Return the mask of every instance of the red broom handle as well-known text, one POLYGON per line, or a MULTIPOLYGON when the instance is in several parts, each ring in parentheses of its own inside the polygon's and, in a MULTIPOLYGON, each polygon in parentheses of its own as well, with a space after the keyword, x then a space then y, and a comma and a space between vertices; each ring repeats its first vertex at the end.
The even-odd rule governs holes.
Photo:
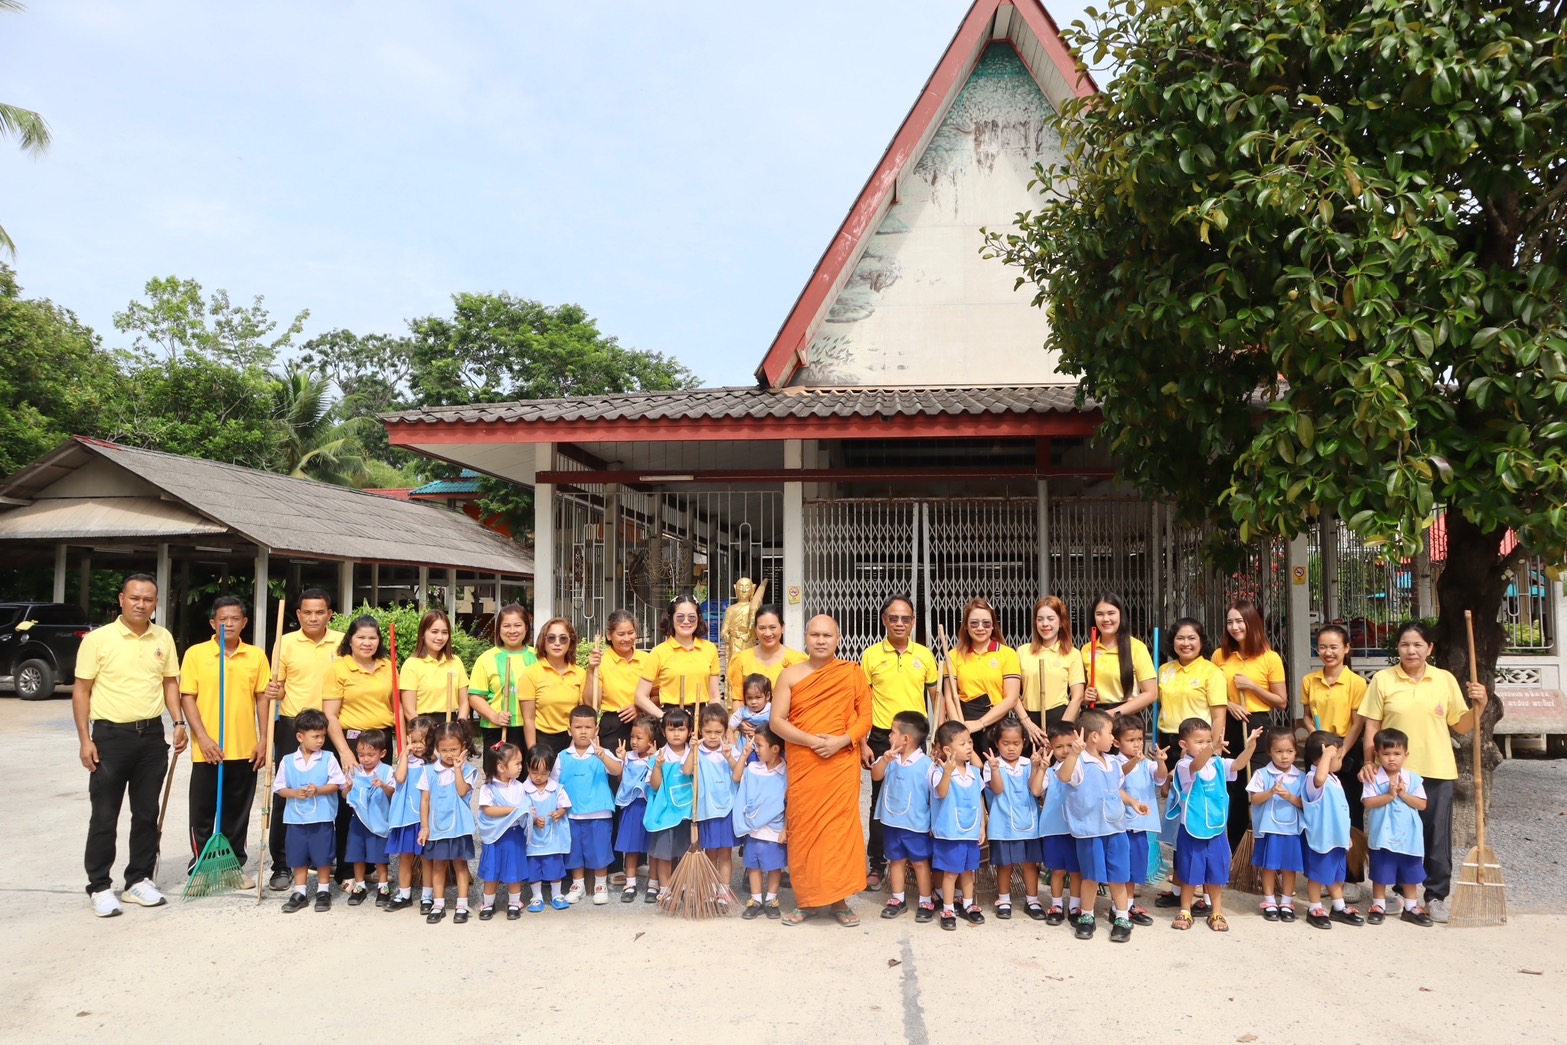
POLYGON ((1095 697, 1090 703, 1090 707, 1097 707, 1097 661, 1099 642, 1099 631, 1096 627, 1091 629, 1090 662, 1090 687, 1095 691, 1095 697))

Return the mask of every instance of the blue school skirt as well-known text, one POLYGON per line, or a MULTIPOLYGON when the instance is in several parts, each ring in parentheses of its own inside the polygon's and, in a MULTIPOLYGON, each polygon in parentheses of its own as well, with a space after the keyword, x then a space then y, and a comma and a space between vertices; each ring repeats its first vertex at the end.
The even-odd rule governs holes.
POLYGON ((470 834, 460 837, 428 841, 422 856, 433 861, 450 860, 471 860, 475 853, 474 839, 470 834))
POLYGON ((480 855, 478 877, 485 882, 519 883, 526 880, 526 828, 520 823, 510 828, 497 840, 484 846, 480 855))
POLYGON ((1080 873, 1080 867, 1076 847, 1076 840, 1068 834, 1045 836, 1042 840, 1042 862, 1045 867, 1053 871, 1064 871, 1070 874, 1080 873))
POLYGON ((1309 881, 1325 885, 1338 884, 1344 882, 1347 872, 1347 850, 1342 847, 1336 848, 1327 853, 1320 853, 1312 849, 1308 845, 1304 847, 1304 872, 1309 881))
POLYGON ((414 823, 407 825, 391 828, 386 841, 386 849, 388 857, 397 856, 406 854, 421 855, 423 848, 418 841, 420 824, 414 823))
POLYGON ((623 809, 613 848, 620 853, 642 854, 648 851, 648 835, 643 823, 646 807, 646 799, 637 799, 623 809))
POLYGON ((1297 873, 1304 870, 1304 835, 1262 834, 1254 836, 1254 849, 1251 863, 1254 867, 1266 870, 1297 873))
POLYGON ((993 867, 1006 867, 1039 863, 1042 857, 1043 846, 1041 840, 1036 838, 1023 840, 990 840, 990 861, 993 867))
POLYGON ((733 849, 737 843, 733 828, 733 821, 729 815, 697 821, 700 848, 705 850, 726 849, 733 849))

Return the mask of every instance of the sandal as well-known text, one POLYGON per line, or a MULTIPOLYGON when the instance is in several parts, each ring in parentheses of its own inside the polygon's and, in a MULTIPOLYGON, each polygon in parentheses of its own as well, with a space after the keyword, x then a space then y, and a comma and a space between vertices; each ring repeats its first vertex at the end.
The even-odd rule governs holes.
POLYGON ((873 892, 879 891, 883 883, 884 877, 882 869, 873 867, 867 872, 866 885, 864 891, 873 892))
POLYGON ((1184 931, 1189 930, 1193 927, 1194 921, 1190 912, 1182 910, 1175 918, 1172 922, 1172 928, 1177 930, 1184 931))
POLYGON ((1229 926, 1223 914, 1213 913, 1208 916, 1206 920, 1209 928, 1215 932, 1229 932, 1229 926))
POLYGON ((840 926, 848 928, 858 927, 860 924, 860 920, 856 914, 851 910, 847 909, 835 909, 830 912, 834 919, 840 926))
POLYGON ((797 907, 788 914, 784 916, 782 920, 784 925, 792 926, 801 924, 816 917, 818 912, 802 909, 797 907))

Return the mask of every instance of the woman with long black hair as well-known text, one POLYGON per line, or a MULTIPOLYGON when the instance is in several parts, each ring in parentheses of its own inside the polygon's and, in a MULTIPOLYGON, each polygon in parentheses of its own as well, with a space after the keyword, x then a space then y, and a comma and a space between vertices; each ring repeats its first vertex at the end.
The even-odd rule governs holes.
POLYGON ((1117 594, 1106 592, 1097 597, 1092 610, 1094 626, 1098 631, 1097 646, 1091 641, 1082 648, 1082 662, 1089 677, 1083 703, 1115 716, 1135 713, 1152 704, 1157 695, 1156 673, 1147 645, 1131 636, 1127 628, 1128 615, 1124 601, 1117 594))

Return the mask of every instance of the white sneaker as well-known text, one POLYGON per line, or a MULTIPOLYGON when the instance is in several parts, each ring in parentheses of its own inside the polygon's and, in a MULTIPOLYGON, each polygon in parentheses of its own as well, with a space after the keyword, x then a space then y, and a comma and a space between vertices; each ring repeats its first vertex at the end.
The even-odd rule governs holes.
POLYGON ((1434 922, 1444 924, 1448 922, 1450 917, 1450 910, 1446 899, 1432 898, 1425 904, 1426 910, 1434 922))
POLYGON ((159 891, 150 879, 143 879, 126 888, 121 895, 125 902, 137 904, 144 907, 157 907, 167 904, 166 896, 159 891))
POLYGON ((122 905, 111 889, 106 889, 89 895, 95 915, 102 918, 117 916, 121 915, 123 910, 122 905))
POLYGON ((571 904, 575 904, 581 901, 585 895, 583 884, 581 880, 573 880, 573 884, 565 895, 567 902, 571 904))
POLYGON ((593 905, 606 905, 609 901, 607 886, 601 883, 594 887, 592 901, 593 905))

